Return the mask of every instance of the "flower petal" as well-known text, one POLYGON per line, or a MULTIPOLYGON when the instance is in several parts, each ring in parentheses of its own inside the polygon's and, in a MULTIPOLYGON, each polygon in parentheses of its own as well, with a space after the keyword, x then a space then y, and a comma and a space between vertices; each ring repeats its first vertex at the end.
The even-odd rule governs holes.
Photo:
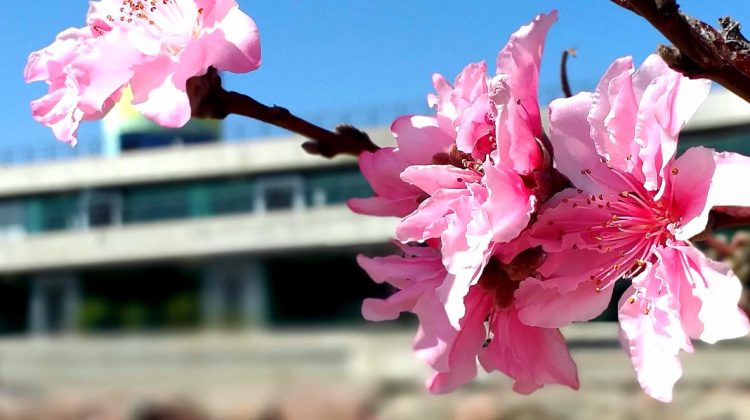
POLYGON ((439 127, 447 134, 453 137, 462 121, 466 109, 476 102, 477 98, 487 92, 487 64, 483 61, 466 65, 454 81, 454 88, 441 74, 434 74, 432 79, 436 94, 428 94, 428 106, 437 108, 437 119, 439 127))
POLYGON ((637 155, 638 146, 634 143, 636 120, 638 105, 634 95, 632 84, 633 63, 631 57, 624 57, 612 63, 595 90, 591 111, 588 115, 588 121, 591 126, 591 135, 599 155, 607 159, 610 164, 621 170, 631 172, 634 166, 633 157, 637 155))
POLYGON ((395 216, 402 217, 407 215, 417 208, 419 203, 417 199, 424 194, 417 188, 412 186, 401 180, 400 174, 409 164, 403 158, 399 150, 391 147, 386 147, 373 152, 364 152, 359 155, 359 164, 360 170, 372 187, 376 196, 371 198, 361 199, 351 199, 347 203, 352 210, 358 213, 380 216, 395 216))
POLYGON ((518 310, 518 317, 525 325, 549 328, 558 328, 568 325, 573 322, 587 321, 598 316, 605 310, 611 299, 613 288, 609 287, 597 292, 593 282, 577 279, 570 279, 574 281, 578 280, 578 287, 568 292, 563 292, 556 286, 556 282, 550 282, 529 278, 522 282, 515 294, 515 305, 518 310))
POLYGON ((702 232, 707 224, 710 211, 716 206, 727 206, 750 207, 750 183, 742 181, 750 178, 750 158, 739 154, 727 152, 718 153, 711 149, 696 147, 688 150, 672 164, 669 176, 676 212, 681 218, 681 226, 676 233, 677 240, 687 240, 702 232))
POLYGON ((479 355, 480 362, 486 371, 500 370, 515 380, 514 391, 527 395, 546 384, 562 384, 578 390, 579 384, 576 366, 569 353, 564 338, 558 329, 533 327, 523 324, 514 309, 495 311, 490 323, 490 330, 493 334, 491 342, 479 355))
POLYGON ((512 92, 513 101, 520 101, 524 106, 528 115, 528 125, 538 130, 534 135, 541 136, 541 122, 537 98, 539 69, 545 41, 548 31, 557 19, 557 11, 553 10, 549 13, 537 15, 532 22, 522 27, 513 34, 504 48, 499 52, 496 62, 497 68, 495 73, 509 75, 507 82, 512 92))
POLYGON ((674 278, 679 278, 682 283, 680 289, 680 313, 684 327, 690 336, 712 344, 720 340, 736 338, 747 335, 750 330, 747 315, 737 306, 743 290, 740 281, 727 265, 708 259, 695 247, 687 245, 673 245, 662 253, 663 263, 674 278))
POLYGON ((475 172, 467 169, 463 169, 448 165, 414 165, 406 168, 401 174, 402 180, 419 188, 426 193, 430 195, 435 195, 440 189, 466 189, 466 183, 479 182, 481 177, 475 172))
POLYGON ((499 243, 508 242, 517 237, 528 224, 534 208, 535 198, 526 187, 521 177, 516 173, 508 169, 488 163, 484 165, 485 172, 484 177, 488 195, 486 202, 482 203, 482 208, 486 214, 492 227, 492 241, 499 243))
MULTIPOLYGON (((361 255, 357 255, 357 262, 377 284, 386 282, 398 288, 402 288, 406 286, 407 282, 422 281, 434 277, 436 273, 440 273, 443 269, 440 255, 435 251, 433 256, 423 256, 411 258, 397 255, 392 255, 384 257, 376 257, 372 258, 361 255)), ((414 247, 406 247, 407 256, 410 249, 414 247)))
POLYGON ((575 185, 591 194, 606 193, 616 193, 627 190, 623 183, 601 160, 590 134, 590 126, 587 118, 593 103, 593 96, 589 93, 580 93, 572 97, 559 99, 552 102, 549 107, 550 117, 550 140, 554 148, 556 168, 575 185))
POLYGON ((261 47, 258 29, 254 21, 234 4, 221 19, 218 26, 218 31, 222 36, 205 43, 208 59, 216 69, 240 73, 250 72, 260 67, 261 63, 261 47))
POLYGON ((486 333, 484 322, 493 304, 491 296, 485 293, 478 287, 474 287, 466 297, 465 304, 467 308, 466 315, 460 320, 460 328, 453 342, 449 344, 449 371, 435 373, 427 380, 427 388, 431 393, 438 394, 450 392, 474 378, 477 373, 477 355, 480 351, 486 338, 486 333))
POLYGON ((391 130, 396 140, 403 159, 411 164, 431 164, 436 154, 448 152, 453 143, 453 139, 443 132, 439 127, 436 118, 424 116, 406 115, 398 118, 392 123, 391 130))
POLYGON ((668 402, 672 400, 672 390, 675 383, 682 376, 682 367, 677 355, 681 348, 679 343, 668 334, 667 329, 675 322, 669 313, 661 309, 649 308, 647 300, 639 299, 638 292, 632 287, 625 292, 620 302, 620 307, 618 316, 620 325, 620 338, 631 359, 639 383, 646 393, 659 401, 668 402))

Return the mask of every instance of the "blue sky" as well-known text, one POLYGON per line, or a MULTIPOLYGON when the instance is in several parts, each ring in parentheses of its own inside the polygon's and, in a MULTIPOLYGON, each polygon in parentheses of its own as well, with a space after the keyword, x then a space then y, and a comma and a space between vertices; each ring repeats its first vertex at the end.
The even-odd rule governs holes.
MULTIPOLYGON (((564 48, 578 48, 579 57, 570 61, 569 72, 573 90, 590 89, 612 60, 622 55, 633 55, 639 62, 664 41, 658 33, 639 18, 605 0, 473 0, 469 1, 423 0, 239 0, 240 7, 253 17, 260 28, 263 52, 263 67, 254 73, 225 77, 228 87, 251 95, 263 102, 286 106, 294 112, 330 125, 355 113, 361 114, 370 108, 396 112, 397 105, 405 110, 418 109, 431 89, 431 73, 440 72, 452 79, 465 64, 483 59, 492 62, 496 53, 512 32, 539 12, 557 8, 560 18, 549 35, 541 77, 541 97, 547 101, 559 93, 559 57, 564 48)), ((3 61, 0 78, 0 121, 4 129, 3 144, 58 146, 50 132, 31 118, 28 103, 45 92, 46 86, 41 83, 26 85, 21 75, 28 54, 51 43, 58 31, 70 26, 82 26, 87 8, 85 0, 34 0, 14 3, 0 14, 0 27, 6 41, 0 44, 0 55, 3 61)), ((682 9, 711 22, 721 15, 730 14, 750 25, 750 3, 746 0, 682 0, 682 9)), ((98 142, 98 124, 90 122, 80 133, 80 143, 98 142)))

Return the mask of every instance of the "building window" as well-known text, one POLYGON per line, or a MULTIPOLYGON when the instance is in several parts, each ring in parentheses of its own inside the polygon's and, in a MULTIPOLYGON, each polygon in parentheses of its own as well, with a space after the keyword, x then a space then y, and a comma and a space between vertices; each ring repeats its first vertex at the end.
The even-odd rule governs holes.
POLYGON ((348 169, 343 169, 320 172, 310 172, 307 177, 308 197, 308 203, 315 207, 342 204, 352 198, 360 198, 372 196, 373 192, 364 176, 355 168, 348 169))
POLYGON ((256 185, 256 189, 255 210, 259 212, 294 209, 297 210, 304 208, 304 182, 301 176, 280 176, 278 177, 258 178, 256 185))
POLYGON ((26 231, 25 226, 25 207, 23 202, 19 201, 9 201, 5 202, 0 202, 0 239, 12 238, 24 235, 26 231))
POLYGON ((95 191, 89 191, 85 197, 84 202, 87 221, 86 225, 89 227, 97 227, 122 224, 122 199, 120 193, 114 190, 106 191, 95 191))
POLYGON ((123 197, 123 217, 124 223, 137 223, 184 218, 189 216, 189 188, 182 184, 166 184, 146 187, 133 187, 125 190, 123 197))

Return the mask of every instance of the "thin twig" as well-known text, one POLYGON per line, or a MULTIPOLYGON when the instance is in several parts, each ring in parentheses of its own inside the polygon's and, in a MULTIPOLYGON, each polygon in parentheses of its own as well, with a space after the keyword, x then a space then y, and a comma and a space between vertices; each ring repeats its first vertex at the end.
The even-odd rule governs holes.
POLYGON ((703 241, 706 246, 712 249, 717 253, 720 258, 726 258, 730 256, 734 253, 735 249, 733 246, 722 241, 712 235, 708 235, 703 241))
POLYGON ((570 86, 567 71, 567 65, 568 57, 571 56, 576 57, 577 53, 576 49, 572 48, 563 51, 561 59, 560 70, 561 84, 563 93, 566 98, 573 96, 570 86))
POLYGON ((719 20, 722 29, 718 30, 699 20, 689 17, 681 12, 676 0, 610 0, 615 4, 632 11, 646 19, 675 46, 660 46, 658 52, 672 68, 692 78, 706 78, 714 80, 750 103, 750 43, 739 32, 740 24, 730 18, 723 18, 719 20))
POLYGON ((202 118, 224 119, 229 114, 240 115, 274 125, 310 139, 302 145, 303 149, 311 154, 315 154, 330 158, 338 155, 345 154, 357 156, 364 151, 376 151, 379 147, 372 142, 367 134, 357 128, 347 125, 338 126, 334 131, 327 130, 294 115, 285 108, 277 106, 267 106, 246 95, 237 92, 227 91, 222 87, 220 78, 217 71, 212 68, 205 75, 192 78, 188 80, 188 94, 191 100, 192 116, 202 118))

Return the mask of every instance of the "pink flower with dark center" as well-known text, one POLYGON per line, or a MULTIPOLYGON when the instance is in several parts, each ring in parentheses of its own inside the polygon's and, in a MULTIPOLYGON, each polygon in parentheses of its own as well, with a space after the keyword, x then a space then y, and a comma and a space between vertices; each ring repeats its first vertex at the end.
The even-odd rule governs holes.
POLYGON ((536 93, 538 73, 545 37, 557 14, 540 15, 516 32, 497 57, 497 75, 489 79, 484 62, 467 65, 452 85, 440 74, 433 77, 436 94, 428 96, 429 105, 436 108, 436 117, 407 116, 397 119, 392 127, 398 146, 360 155, 360 168, 375 189, 376 197, 349 201, 351 209, 365 214, 403 216, 395 234, 402 243, 422 242, 430 247, 403 246, 406 257, 358 258, 360 264, 376 282, 389 282, 400 290, 386 300, 368 299, 363 306, 364 317, 371 320, 395 319, 404 310, 418 315, 420 324, 414 351, 436 371, 426 384, 432 393, 448 392, 477 376, 477 360, 487 371, 500 370, 515 380, 514 390, 526 394, 548 383, 559 383, 575 388, 579 387, 575 366, 558 329, 525 325, 519 318, 514 296, 522 281, 533 274, 543 255, 518 236, 528 225, 539 198, 538 181, 548 168, 539 144, 543 134, 536 93))
POLYGON ((428 103, 436 109, 436 117, 405 116, 396 120, 391 128, 399 146, 360 155, 360 166, 376 193, 374 198, 353 200, 348 203, 354 211, 376 215, 394 215, 403 217, 395 235, 402 243, 439 241, 443 263, 449 273, 454 276, 445 305, 449 319, 456 329, 464 313, 464 299, 471 285, 477 282, 496 245, 512 241, 526 228, 538 201, 535 178, 546 169, 538 139, 543 136, 536 94, 538 73, 545 37, 556 16, 556 11, 546 15, 539 15, 529 24, 518 30, 498 55, 496 76, 488 78, 485 62, 471 63, 459 74, 452 87, 441 75, 432 76, 436 94, 428 96, 428 103))
POLYGON ((691 245, 690 239, 705 229, 709 211, 715 206, 750 206, 750 187, 733 181, 750 176, 750 158, 731 153, 718 153, 706 148, 692 148, 675 160, 678 133, 708 95, 709 82, 689 79, 669 69, 660 57, 653 55, 634 73, 630 57, 616 61, 602 78, 595 93, 582 93, 571 98, 556 100, 550 106, 550 131, 557 168, 578 187, 560 192, 543 206, 530 234, 532 244, 542 245, 549 257, 538 269, 540 277, 522 282, 516 296, 521 321, 531 325, 551 327, 591 318, 601 313, 610 300, 613 284, 620 278, 632 278, 632 285, 620 303, 621 336, 643 388, 654 398, 668 402, 681 371, 677 355, 680 350, 692 351, 691 338, 709 342, 742 336, 748 332, 748 320, 737 306, 741 291, 739 280, 722 264, 710 261, 691 245))
POLYGON ((513 304, 513 294, 522 278, 529 274, 524 270, 514 270, 510 267, 534 267, 534 261, 522 261, 541 257, 536 249, 518 255, 510 265, 503 265, 497 257, 492 258, 485 269, 478 284, 471 287, 464 299, 467 310, 457 326, 452 325, 444 308, 454 276, 446 272, 442 265, 440 253, 433 248, 403 246, 404 255, 379 258, 358 257, 359 263, 376 282, 388 282, 400 290, 386 300, 368 299, 363 303, 363 314, 367 319, 376 321, 396 319, 402 311, 415 312, 421 323, 414 344, 416 355, 436 370, 427 381, 427 389, 433 393, 446 393, 473 379, 477 373, 477 360, 487 372, 499 370, 515 380, 514 391, 527 394, 547 384, 561 384, 577 389, 579 384, 575 365, 568 352, 564 338, 557 328, 532 327, 521 323, 513 304))
POLYGON ((72 28, 61 33, 52 45, 30 55, 24 75, 27 82, 46 81, 49 85, 48 94, 32 103, 33 118, 52 128, 57 138, 74 145, 79 121, 99 118, 107 113, 125 87, 132 88, 134 107, 158 124, 169 127, 180 127, 189 120, 191 113, 186 87, 187 78, 205 74, 209 67, 240 73, 255 70, 260 64, 260 48, 258 32, 254 22, 240 10, 234 0, 103 0, 91 3, 87 18, 87 28, 72 28))

